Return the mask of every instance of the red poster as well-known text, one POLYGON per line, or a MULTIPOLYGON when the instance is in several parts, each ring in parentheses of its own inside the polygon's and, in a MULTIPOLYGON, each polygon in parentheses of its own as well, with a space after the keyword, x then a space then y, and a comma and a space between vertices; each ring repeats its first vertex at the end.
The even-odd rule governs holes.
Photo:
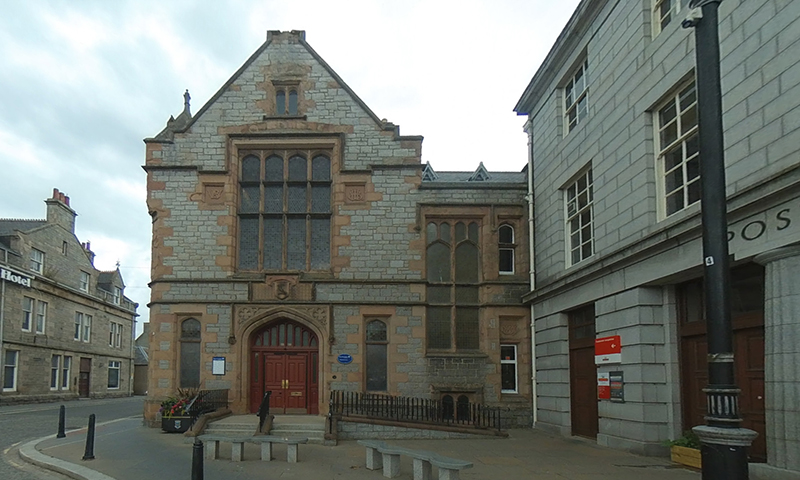
POLYGON ((595 339, 595 364, 597 365, 609 363, 621 363, 621 340, 619 335, 599 338, 595 339))

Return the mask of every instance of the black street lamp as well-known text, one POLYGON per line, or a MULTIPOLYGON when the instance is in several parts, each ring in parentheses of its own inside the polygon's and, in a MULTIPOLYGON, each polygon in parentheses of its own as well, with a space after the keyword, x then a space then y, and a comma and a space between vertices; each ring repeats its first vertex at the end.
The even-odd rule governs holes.
POLYGON ((718 21, 718 7, 722 0, 692 0, 689 5, 690 15, 683 23, 684 28, 695 28, 696 48, 696 85, 698 104, 701 198, 703 237, 705 311, 707 322, 708 362, 709 384, 704 391, 707 395, 707 425, 694 427, 693 430, 702 441, 702 480, 748 480, 747 450, 757 433, 741 427, 738 404, 740 389, 736 386, 734 376, 733 334, 730 307, 730 283, 726 209, 727 211, 722 115, 718 21))

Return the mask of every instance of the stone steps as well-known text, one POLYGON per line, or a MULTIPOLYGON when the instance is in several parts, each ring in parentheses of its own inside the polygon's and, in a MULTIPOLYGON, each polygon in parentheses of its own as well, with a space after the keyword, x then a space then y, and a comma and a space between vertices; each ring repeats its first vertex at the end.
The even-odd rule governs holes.
MULTIPOLYGON (((269 435, 293 437, 303 437, 308 438, 309 443, 323 444, 326 425, 326 417, 307 415, 303 416, 297 415, 276 415, 269 435)), ((258 417, 254 415, 239 415, 228 417, 208 425, 203 433, 208 434, 240 436, 253 435, 256 431, 258 423, 258 417)))

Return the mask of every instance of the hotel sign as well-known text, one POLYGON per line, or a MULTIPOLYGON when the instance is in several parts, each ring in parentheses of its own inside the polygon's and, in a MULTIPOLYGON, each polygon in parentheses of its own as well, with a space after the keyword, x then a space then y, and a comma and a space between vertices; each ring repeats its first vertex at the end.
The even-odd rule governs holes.
POLYGON ((0 277, 4 281, 19 284, 30 289, 31 285, 32 278, 20 273, 7 269, 3 267, 0 267, 0 277))

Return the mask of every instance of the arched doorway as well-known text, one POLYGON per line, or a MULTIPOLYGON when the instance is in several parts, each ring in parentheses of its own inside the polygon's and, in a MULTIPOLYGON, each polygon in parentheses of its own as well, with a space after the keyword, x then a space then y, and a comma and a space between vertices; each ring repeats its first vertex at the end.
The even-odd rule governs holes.
POLYGON ((319 413, 318 404, 319 388, 318 384, 319 342, 314 332, 298 323, 287 320, 279 320, 269 324, 252 335, 250 343, 250 411, 256 413, 265 392, 272 391, 269 412, 279 414, 315 414, 319 413))

